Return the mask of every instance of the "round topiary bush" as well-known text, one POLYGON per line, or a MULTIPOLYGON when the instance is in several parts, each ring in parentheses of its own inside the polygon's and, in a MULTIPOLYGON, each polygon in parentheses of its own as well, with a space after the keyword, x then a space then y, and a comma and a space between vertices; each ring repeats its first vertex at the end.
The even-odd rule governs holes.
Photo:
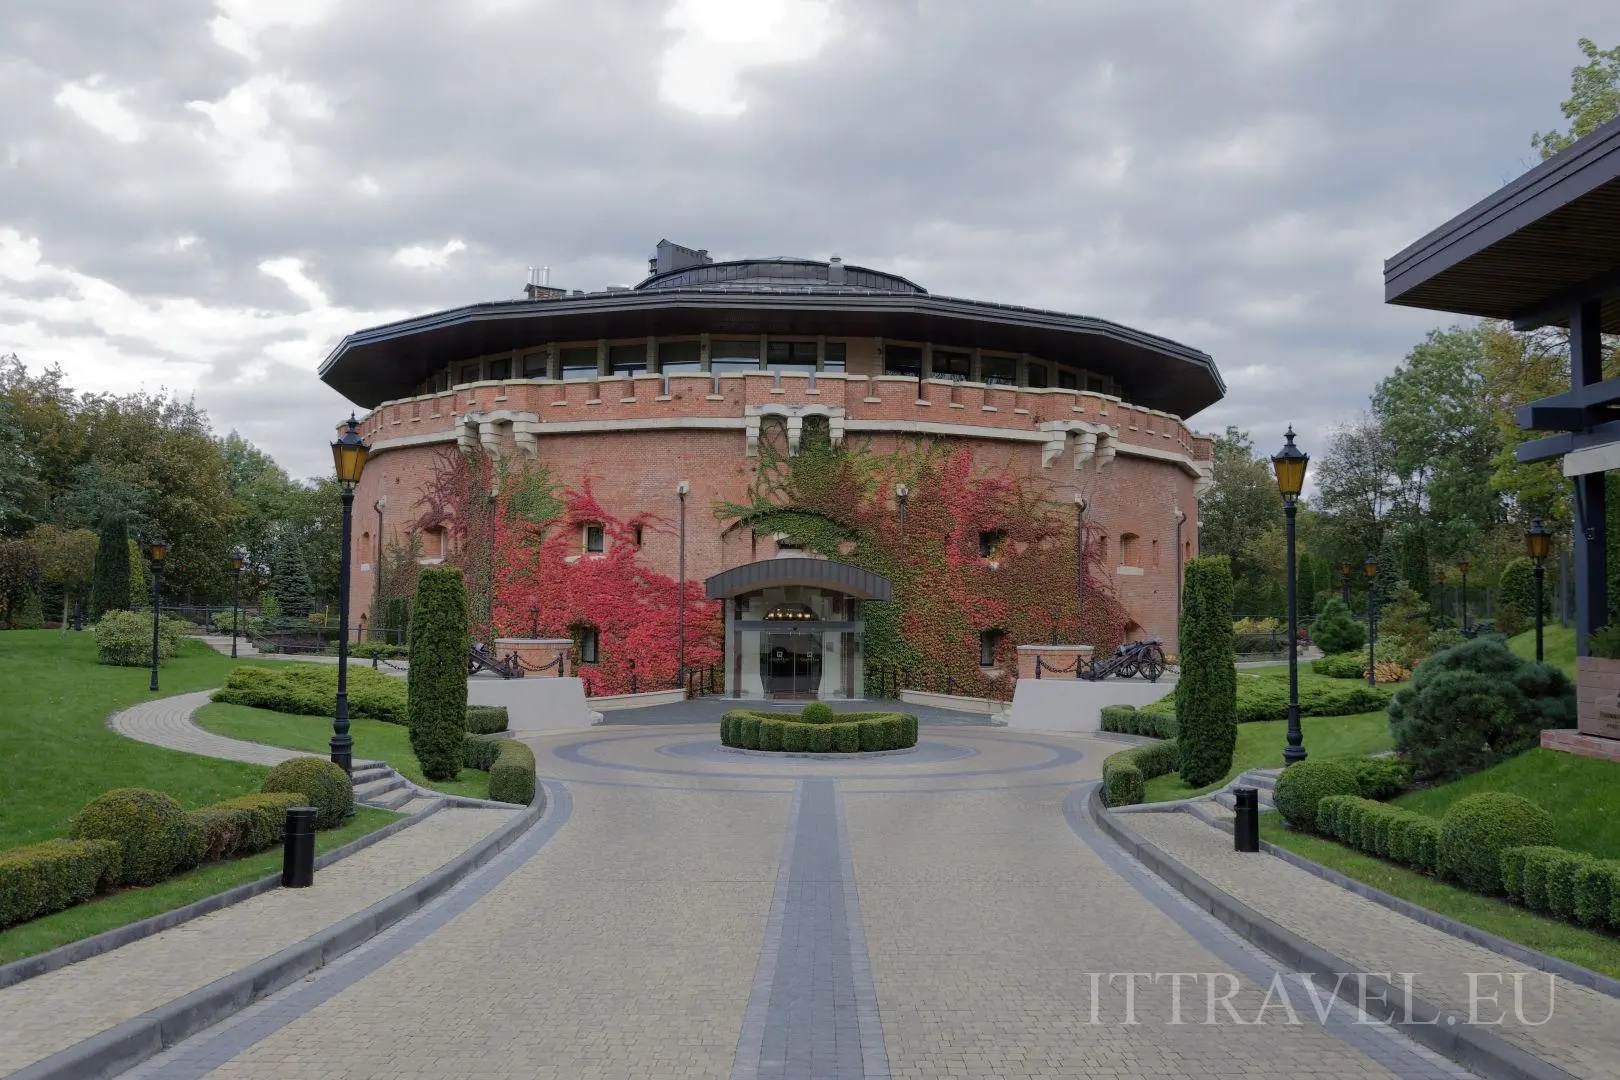
POLYGON ((340 767, 325 759, 313 757, 301 757, 288 760, 274 767, 261 786, 261 792, 292 792, 302 795, 317 812, 316 828, 325 829, 339 825, 353 808, 354 800, 350 778, 340 767))
POLYGON ((1287 767, 1276 782, 1273 801, 1286 822, 1294 829, 1310 832, 1317 832, 1317 806, 1322 797, 1338 795, 1357 795, 1358 787, 1355 775, 1350 769, 1332 762, 1307 760, 1287 767))
POLYGON ((1439 874, 1476 891, 1493 894, 1503 891, 1502 852, 1509 847, 1553 845, 1556 839, 1552 816, 1545 810, 1521 796, 1498 792, 1483 792, 1459 798, 1446 812, 1441 820, 1438 859, 1439 874))
POLYGON ((186 815, 176 800, 164 793, 145 789, 125 788, 106 792, 85 806, 74 818, 70 836, 75 840, 105 839, 118 843, 122 850, 120 884, 150 885, 162 880, 185 864, 196 846, 192 833, 201 831, 186 815))
POLYGON ((822 702, 811 702, 802 707, 800 714, 800 722, 815 724, 829 724, 835 722, 836 714, 829 706, 822 702))

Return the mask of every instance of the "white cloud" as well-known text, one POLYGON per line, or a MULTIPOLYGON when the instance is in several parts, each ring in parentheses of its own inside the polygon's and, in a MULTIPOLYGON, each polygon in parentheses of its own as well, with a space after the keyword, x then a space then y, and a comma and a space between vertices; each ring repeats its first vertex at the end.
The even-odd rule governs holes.
POLYGON ((96 75, 80 83, 70 82, 63 86, 54 99, 55 104, 66 109, 92 128, 119 142, 127 144, 139 141, 143 135, 143 126, 138 117, 120 101, 121 93, 100 89, 101 76, 96 75))
POLYGON ((466 250, 466 244, 459 239, 451 239, 436 249, 420 245, 413 245, 399 248, 393 254, 391 261, 397 265, 411 269, 442 269, 446 267, 450 256, 466 250))
POLYGON ((676 0, 666 17, 666 25, 682 34, 663 54, 659 93, 667 103, 706 116, 737 116, 747 109, 738 85, 742 71, 751 66, 802 61, 816 56, 837 31, 836 15, 829 0, 676 0))
POLYGON ((337 4, 337 0, 216 0, 216 7, 222 12, 209 23, 212 37, 221 47, 255 61, 261 57, 257 39, 266 31, 276 29, 303 29, 318 23, 337 4))
POLYGON ((328 303, 326 292, 305 273, 303 260, 295 257, 284 257, 261 261, 258 265, 259 271, 285 284, 288 290, 314 308, 325 307, 328 303))
POLYGON ((296 140, 290 129, 295 122, 326 120, 331 114, 318 90, 309 85, 289 81, 277 75, 258 75, 234 87, 218 101, 189 101, 186 107, 207 117, 213 130, 202 135, 205 144, 227 168, 235 183, 250 190, 275 191, 296 185, 307 176, 303 167, 311 155, 296 140))

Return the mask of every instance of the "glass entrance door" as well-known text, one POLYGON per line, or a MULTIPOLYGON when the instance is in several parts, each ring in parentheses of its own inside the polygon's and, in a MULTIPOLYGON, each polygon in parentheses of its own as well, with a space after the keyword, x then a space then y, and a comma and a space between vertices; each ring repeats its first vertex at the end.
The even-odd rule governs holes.
POLYGON ((816 697, 821 680, 822 644, 820 632, 793 631, 762 634, 761 669, 765 693, 770 696, 816 697))

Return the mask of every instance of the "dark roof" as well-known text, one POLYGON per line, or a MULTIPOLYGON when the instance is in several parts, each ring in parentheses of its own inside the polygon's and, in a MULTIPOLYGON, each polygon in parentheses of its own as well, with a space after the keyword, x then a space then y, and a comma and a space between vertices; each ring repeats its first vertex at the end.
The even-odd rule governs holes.
POLYGON ((342 340, 320 366, 320 378, 355 403, 366 408, 411 394, 423 380, 452 361, 540 345, 546 342, 718 333, 800 336, 880 336, 893 340, 931 341, 940 346, 1022 352, 1079 366, 1115 378, 1130 402, 1188 418, 1222 398, 1226 387, 1209 355, 1177 342, 1103 320, 1015 306, 853 286, 836 287, 824 283, 811 287, 751 285, 747 288, 646 288, 545 299, 488 302, 436 312, 356 332, 342 340))
POLYGON ((869 600, 888 601, 893 599, 891 582, 885 576, 858 566, 829 560, 797 557, 785 557, 758 561, 735 567, 712 576, 705 581, 705 595, 711 599, 725 598, 774 586, 803 585, 825 588, 869 600))
POLYGON ((1604 299, 1602 330, 1620 333, 1620 121, 1617 117, 1412 244, 1385 262, 1386 302, 1469 315, 1512 320, 1524 328, 1568 321, 1568 310, 1583 300, 1604 299))
POLYGON ((638 291, 685 289, 757 290, 775 288, 789 288, 802 291, 877 292, 925 295, 927 290, 903 277, 861 267, 800 258, 776 257, 701 264, 653 274, 635 286, 638 291))

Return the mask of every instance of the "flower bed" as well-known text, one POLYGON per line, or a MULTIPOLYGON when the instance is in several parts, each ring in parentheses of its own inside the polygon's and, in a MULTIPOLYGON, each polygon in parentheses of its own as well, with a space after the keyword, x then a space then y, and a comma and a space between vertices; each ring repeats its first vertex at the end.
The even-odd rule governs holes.
POLYGON ((800 753, 858 753, 913 748, 918 741, 918 722, 915 716, 900 713, 866 712, 837 713, 822 703, 810 703, 796 717, 742 710, 729 711, 721 718, 721 740, 723 745, 742 749, 800 753))

